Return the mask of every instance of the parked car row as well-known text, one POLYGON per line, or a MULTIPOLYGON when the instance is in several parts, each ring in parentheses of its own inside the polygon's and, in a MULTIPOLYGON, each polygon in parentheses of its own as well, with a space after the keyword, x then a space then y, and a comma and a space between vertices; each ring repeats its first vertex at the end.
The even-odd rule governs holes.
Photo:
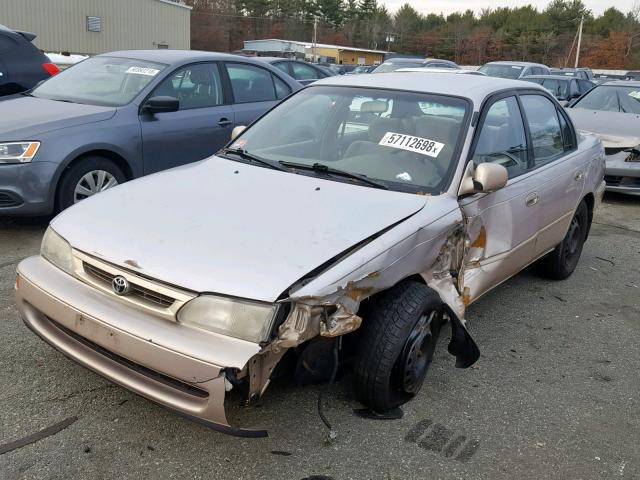
MULTIPOLYGON (((334 75, 330 70, 310 63, 279 58, 251 58, 196 52, 119 52, 95 57, 79 64, 19 97, 9 97, 3 101, 3 115, 0 121, 0 212, 4 215, 40 215, 63 209, 90 196, 137 177, 208 157, 225 145, 234 126, 249 124, 282 99, 300 87, 334 75)), ((593 88, 594 83, 580 77, 587 76, 586 69, 565 69, 563 75, 526 75, 545 66, 517 62, 493 62, 476 71, 463 70, 453 63, 441 68, 442 60, 397 58, 381 65, 373 70, 409 72, 425 71, 477 75, 509 75, 542 85, 562 104, 581 108, 580 96, 593 88), (419 67, 406 67, 418 63, 419 67)), ((626 155, 620 164, 618 157, 640 145, 625 132, 623 146, 618 150, 605 138, 614 167, 607 175, 609 189, 627 192, 637 191, 637 161, 626 161, 635 155, 626 155)), ((622 95, 623 103, 603 105, 601 109, 616 107, 624 115, 636 107, 635 87, 625 84, 631 93, 622 95)), ((617 129, 617 122, 599 125, 603 116, 594 116, 584 128, 593 131, 617 129)), ((309 135, 314 125, 299 125, 300 135, 309 135)), ((26 40, 23 34, 9 32, 26 40)))

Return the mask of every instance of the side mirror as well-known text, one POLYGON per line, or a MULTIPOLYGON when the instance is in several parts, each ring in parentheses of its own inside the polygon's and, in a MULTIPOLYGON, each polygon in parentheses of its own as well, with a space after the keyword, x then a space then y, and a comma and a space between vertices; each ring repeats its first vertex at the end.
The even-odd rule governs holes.
POLYGON ((177 98, 168 96, 156 96, 148 99, 145 103, 142 108, 142 112, 152 114, 159 113, 174 112, 179 110, 179 101, 177 98))
POLYGON ((239 136, 247 127, 245 126, 239 125, 241 126, 236 126, 232 131, 231 136, 231 140, 233 140, 239 136))
POLYGON ((482 163, 476 167, 471 161, 466 168, 458 194, 463 195, 478 193, 487 193, 494 192, 502 188, 506 185, 508 178, 508 173, 505 167, 501 165, 493 163, 482 163))

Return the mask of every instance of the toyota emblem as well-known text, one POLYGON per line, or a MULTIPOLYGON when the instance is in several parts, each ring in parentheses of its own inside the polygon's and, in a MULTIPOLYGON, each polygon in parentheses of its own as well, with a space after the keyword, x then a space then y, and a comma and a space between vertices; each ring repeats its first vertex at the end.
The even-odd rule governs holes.
POLYGON ((112 288, 115 294, 121 296, 126 295, 130 290, 130 285, 127 279, 122 276, 115 276, 112 281, 112 288))

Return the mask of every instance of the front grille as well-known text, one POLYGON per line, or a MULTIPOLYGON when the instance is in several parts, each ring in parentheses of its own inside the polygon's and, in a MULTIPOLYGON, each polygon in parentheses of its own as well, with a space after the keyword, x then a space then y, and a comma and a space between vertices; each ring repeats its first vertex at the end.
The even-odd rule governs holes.
MULTIPOLYGON (((125 296, 133 297, 146 303, 165 308, 171 307, 175 301, 175 299, 166 295, 154 291, 131 282, 130 285, 132 290, 125 296)), ((112 274, 86 262, 83 262, 84 271, 95 279, 99 281, 110 288, 113 280, 117 275, 112 274)))
POLYGON ((0 208, 5 207, 11 207, 18 206, 22 204, 22 201, 15 196, 9 193, 5 192, 0 192, 0 208))
POLYGON ((122 365, 153 380, 190 395, 205 399, 209 396, 208 392, 192 385, 161 373, 132 361, 106 349, 95 343, 81 336, 58 323, 48 317, 46 317, 55 327, 70 337, 95 351, 97 353, 108 358, 113 361, 122 365))

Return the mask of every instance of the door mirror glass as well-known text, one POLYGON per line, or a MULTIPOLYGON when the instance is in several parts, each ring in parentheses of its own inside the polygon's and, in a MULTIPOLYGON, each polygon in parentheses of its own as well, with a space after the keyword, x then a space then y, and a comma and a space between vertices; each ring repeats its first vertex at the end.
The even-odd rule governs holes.
POLYGON ((177 98, 168 96, 155 96, 148 99, 145 103, 143 107, 143 112, 152 114, 159 113, 174 112, 179 110, 180 104, 179 100, 177 98))
POLYGON ((246 128, 246 126, 236 126, 232 131, 231 136, 231 140, 233 140, 239 136, 246 128))

